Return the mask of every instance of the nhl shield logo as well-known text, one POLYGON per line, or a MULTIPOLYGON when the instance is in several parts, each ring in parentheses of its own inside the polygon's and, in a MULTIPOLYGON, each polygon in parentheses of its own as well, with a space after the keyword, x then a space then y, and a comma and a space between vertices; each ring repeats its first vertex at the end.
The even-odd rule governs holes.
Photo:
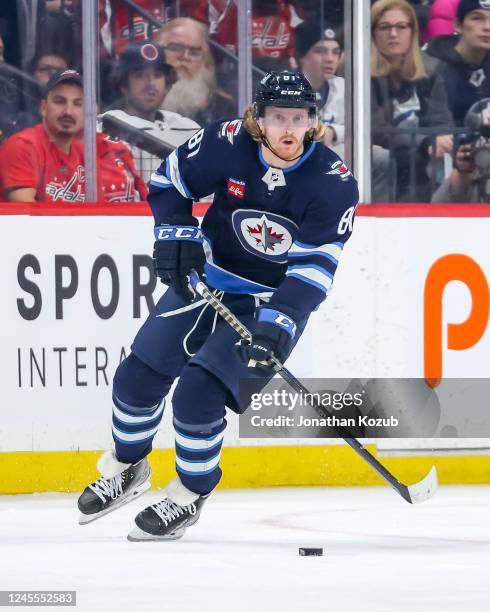
POLYGON ((233 227, 238 238, 243 247, 249 252, 262 258, 279 263, 287 263, 287 252, 291 247, 298 228, 294 222, 277 214, 254 210, 241 210, 234 211, 232 218, 233 227))

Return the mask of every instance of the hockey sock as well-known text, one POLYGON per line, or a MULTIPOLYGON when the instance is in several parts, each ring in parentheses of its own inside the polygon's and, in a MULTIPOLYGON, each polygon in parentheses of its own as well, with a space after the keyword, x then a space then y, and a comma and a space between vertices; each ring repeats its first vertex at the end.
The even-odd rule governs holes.
POLYGON ((162 418, 165 403, 164 399, 172 383, 171 379, 156 372, 131 353, 119 366, 114 377, 113 390, 113 404, 112 432, 118 460, 125 463, 136 463, 151 451, 153 439, 162 418))
POLYGON ((187 365, 183 371, 173 397, 173 404, 176 453, 176 470, 183 484, 191 491, 204 495, 213 490, 219 482, 222 473, 219 464, 224 433, 226 427, 225 406, 227 391, 223 383, 208 371, 196 365, 187 365))

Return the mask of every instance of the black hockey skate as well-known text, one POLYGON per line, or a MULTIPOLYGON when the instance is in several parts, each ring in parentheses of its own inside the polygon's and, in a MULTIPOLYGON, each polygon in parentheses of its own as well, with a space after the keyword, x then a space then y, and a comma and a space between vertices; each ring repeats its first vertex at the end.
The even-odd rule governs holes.
POLYGON ((109 477, 104 477, 104 471, 101 470, 103 477, 92 484, 88 485, 78 500, 78 507, 81 513, 78 524, 87 524, 111 512, 135 499, 150 489, 151 470, 146 457, 134 465, 120 463, 114 456, 110 459, 112 463, 111 468, 120 469, 121 471, 109 477))
MULTIPOLYGON (((128 536, 128 540, 133 541, 160 540, 176 540, 181 538, 184 534, 187 528, 196 523, 199 518, 202 507, 209 495, 202 496, 194 493, 194 501, 184 505, 180 505, 168 497, 157 503, 146 508, 137 515, 135 519, 136 526, 128 536)), ((169 488, 166 489, 168 494, 169 488)))

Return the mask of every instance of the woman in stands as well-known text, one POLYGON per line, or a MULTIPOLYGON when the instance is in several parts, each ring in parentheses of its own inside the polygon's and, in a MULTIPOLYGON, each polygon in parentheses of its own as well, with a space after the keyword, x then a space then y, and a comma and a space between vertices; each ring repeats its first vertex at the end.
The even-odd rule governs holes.
POLYGON ((390 150, 396 166, 396 177, 395 196, 398 201, 430 201, 430 183, 427 167, 431 156, 440 159, 446 153, 452 152, 452 136, 448 135, 452 130, 453 125, 442 80, 433 76, 429 77, 423 62, 419 44, 419 29, 414 8, 405 0, 377 0, 373 5, 371 11, 372 43, 371 67, 372 83, 372 123, 373 143, 390 150), (437 128, 434 136, 421 133, 420 128, 437 128))

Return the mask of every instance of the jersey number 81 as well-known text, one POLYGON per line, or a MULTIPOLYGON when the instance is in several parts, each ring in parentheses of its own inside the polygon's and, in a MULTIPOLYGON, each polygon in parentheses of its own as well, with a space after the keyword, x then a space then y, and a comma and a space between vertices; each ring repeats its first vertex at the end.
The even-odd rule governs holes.
POLYGON ((204 132, 204 129, 201 129, 197 132, 188 140, 187 145, 188 149, 190 150, 197 146, 196 150, 191 152, 187 157, 188 159, 196 155, 199 151, 204 132))

